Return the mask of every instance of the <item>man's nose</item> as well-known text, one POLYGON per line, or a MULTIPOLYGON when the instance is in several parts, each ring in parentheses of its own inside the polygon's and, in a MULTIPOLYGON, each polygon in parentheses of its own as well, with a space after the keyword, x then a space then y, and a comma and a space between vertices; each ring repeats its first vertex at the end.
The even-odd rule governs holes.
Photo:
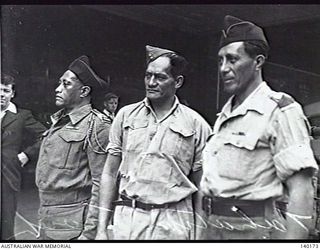
POLYGON ((223 61, 222 61, 219 67, 219 69, 221 73, 225 73, 229 71, 230 69, 229 65, 225 60, 223 61))
POLYGON ((157 83, 154 75, 152 75, 148 81, 148 86, 151 86, 152 87, 156 86, 157 83))
POLYGON ((55 92, 56 93, 61 92, 61 84, 60 84, 56 87, 55 92))

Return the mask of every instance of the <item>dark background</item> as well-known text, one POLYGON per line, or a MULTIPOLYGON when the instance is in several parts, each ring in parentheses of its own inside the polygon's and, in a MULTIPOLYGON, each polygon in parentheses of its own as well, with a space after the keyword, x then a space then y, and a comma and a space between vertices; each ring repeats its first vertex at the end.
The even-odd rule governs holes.
MULTIPOLYGON (((217 95, 217 47, 223 24, 223 17, 228 14, 256 23, 264 28, 271 46, 269 62, 265 67, 264 74, 265 78, 274 89, 287 92, 304 105, 320 101, 320 69, 319 65, 320 53, 320 5, 170 5, 1 5, 1 53, 2 71, 13 74, 17 83, 17 95, 14 101, 21 107, 31 109, 38 118, 43 121, 56 110, 54 103, 54 90, 59 78, 73 60, 83 54, 90 56, 93 68, 105 79, 110 81, 112 90, 121 96, 121 106, 141 100, 144 96, 145 44, 176 50, 181 53, 188 59, 190 66, 185 84, 178 94, 181 99, 186 99, 191 107, 195 109, 213 125, 217 113, 228 97, 220 91, 217 95)), ((98 105, 102 103, 100 95, 96 101, 98 105)))

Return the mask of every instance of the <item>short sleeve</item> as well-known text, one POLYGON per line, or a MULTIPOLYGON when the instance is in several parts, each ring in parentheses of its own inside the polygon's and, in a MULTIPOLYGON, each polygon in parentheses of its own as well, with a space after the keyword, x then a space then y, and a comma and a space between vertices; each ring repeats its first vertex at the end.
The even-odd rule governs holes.
POLYGON ((196 126, 195 124, 196 129, 195 129, 197 134, 196 137, 195 152, 194 163, 192 169, 193 173, 194 172, 201 170, 202 170, 202 160, 203 160, 202 156, 202 152, 205 146, 207 139, 211 133, 212 132, 211 128, 207 122, 199 115, 199 117, 196 121, 196 126))
POLYGON ((281 180, 285 180, 290 176, 296 172, 306 168, 310 168, 318 169, 310 144, 310 140, 308 128, 308 123, 300 105, 294 101, 293 103, 275 111, 271 122, 272 126, 272 143, 271 148, 273 155, 273 159, 277 170, 277 174, 281 180))

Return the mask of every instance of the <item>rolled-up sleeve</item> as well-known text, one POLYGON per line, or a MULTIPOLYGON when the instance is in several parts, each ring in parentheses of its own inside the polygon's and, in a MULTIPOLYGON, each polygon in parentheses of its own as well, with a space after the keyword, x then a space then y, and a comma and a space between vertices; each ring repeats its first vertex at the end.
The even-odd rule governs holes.
POLYGON ((308 122, 303 112, 301 106, 295 102, 281 109, 275 111, 272 121, 272 147, 273 159, 277 170, 277 174, 281 180, 285 180, 297 171, 307 168, 312 168, 316 169, 318 168, 311 149, 308 127, 308 122))
POLYGON ((121 109, 116 116, 112 124, 109 135, 109 142, 107 148, 107 152, 112 155, 117 156, 122 156, 122 137, 123 139, 122 132, 122 127, 124 116, 124 109, 121 109))

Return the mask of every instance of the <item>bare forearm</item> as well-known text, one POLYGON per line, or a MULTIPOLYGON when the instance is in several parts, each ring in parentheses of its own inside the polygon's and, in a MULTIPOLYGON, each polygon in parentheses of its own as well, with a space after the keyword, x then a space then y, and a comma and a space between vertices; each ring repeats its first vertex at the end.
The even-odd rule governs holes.
POLYGON ((115 178, 106 173, 104 173, 101 180, 100 187, 99 211, 98 228, 98 232, 105 231, 109 223, 113 213, 113 209, 112 202, 117 199, 117 194, 118 192, 115 178))
POLYGON ((110 155, 108 155, 101 177, 100 183, 99 202, 99 212, 98 223, 97 234, 96 239, 105 239, 107 236, 107 227, 110 222, 113 212, 113 207, 112 203, 117 197, 118 192, 117 187, 117 172, 121 161, 121 157, 110 155))
POLYGON ((303 194, 303 196, 291 197, 288 205, 287 220, 287 239, 306 239, 308 236, 312 221, 313 199, 313 195, 309 194, 311 193, 310 191, 303 194))
MULTIPOLYGON (((201 229, 203 225, 203 218, 202 205, 202 201, 203 193, 200 191, 195 192, 192 197, 193 199, 194 219, 195 226, 194 224, 194 239, 200 239, 201 229)), ((194 172, 191 177, 191 179, 199 189, 202 174, 202 170, 199 171, 195 172, 194 172)))
POLYGON ((303 176, 303 172, 295 175, 289 184, 289 200, 287 212, 287 239, 308 239, 309 231, 312 226, 312 216, 313 208, 314 190, 312 185, 311 176, 303 176))

